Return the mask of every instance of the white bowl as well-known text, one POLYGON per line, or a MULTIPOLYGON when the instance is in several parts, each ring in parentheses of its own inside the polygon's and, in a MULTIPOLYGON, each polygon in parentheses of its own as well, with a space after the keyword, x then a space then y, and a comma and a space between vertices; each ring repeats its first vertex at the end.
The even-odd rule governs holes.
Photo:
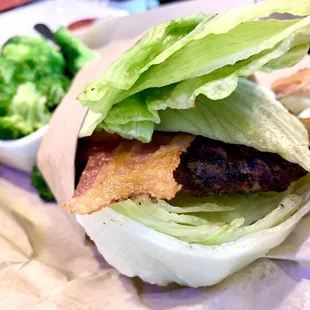
POLYGON ((46 131, 48 126, 47 125, 33 133, 27 136, 20 139, 5 141, 0 139, 0 162, 19 169, 29 172, 31 171, 35 163, 38 150, 42 139, 46 131))

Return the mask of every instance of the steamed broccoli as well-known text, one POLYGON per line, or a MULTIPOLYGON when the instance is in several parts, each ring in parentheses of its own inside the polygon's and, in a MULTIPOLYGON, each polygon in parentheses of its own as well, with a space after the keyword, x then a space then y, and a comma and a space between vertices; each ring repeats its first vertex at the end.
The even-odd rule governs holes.
POLYGON ((73 76, 88 62, 93 59, 99 57, 98 53, 91 50, 82 42, 78 39, 73 36, 65 27, 61 27, 55 32, 54 37, 56 42, 61 49, 61 51, 65 58, 67 63, 67 68, 70 74, 73 76))
POLYGON ((65 75, 65 70, 73 76, 90 60, 99 56, 98 54, 90 50, 80 41, 74 37, 65 28, 61 28, 55 33, 55 38, 65 56, 48 44, 44 39, 24 36, 15 36, 8 40, 3 46, 0 58, 0 139, 5 140, 11 140, 20 138, 29 134, 35 131, 48 123, 52 113, 65 95, 70 85, 70 80, 65 75), (65 65, 65 57, 68 63, 65 65))
POLYGON ((5 93, 1 93, 0 91, 0 117, 6 116, 8 113, 11 97, 7 97, 5 93))
POLYGON ((13 140, 21 138, 31 133, 31 130, 25 123, 23 119, 20 115, 10 115, 12 116, 8 116, 0 117, 0 139, 3 140, 13 140))
POLYGON ((38 74, 33 67, 26 63, 18 63, 1 55, 0 58, 0 86, 4 85, 3 84, 7 87, 11 87, 11 83, 16 84, 22 83, 28 81, 33 81, 40 76, 38 74))
MULTIPOLYGON (((16 36, 9 38, 3 45, 3 47, 10 44, 19 44, 32 45, 36 45, 38 41, 38 38, 34 37, 26 36, 22 36, 16 35, 16 36)), ((40 37, 39 40, 42 40, 40 37)))
POLYGON ((19 85, 16 94, 13 99, 10 108, 10 113, 15 114, 22 116, 25 122, 33 131, 38 129, 47 124, 50 118, 50 114, 47 109, 46 104, 47 98, 38 92, 35 85, 31 81, 23 84, 19 85))
POLYGON ((16 71, 16 64, 12 61, 1 56, 0 57, 0 78, 1 84, 3 83, 7 84, 10 83, 16 71))
POLYGON ((65 66, 65 61, 61 53, 60 53, 48 44, 48 42, 41 38, 36 38, 24 36, 15 36, 7 41, 2 50, 2 56, 7 59, 8 59, 21 66, 30 67, 35 74, 40 76, 47 75, 53 73, 63 73, 65 66))
POLYGON ((32 186, 36 188, 42 200, 47 201, 55 201, 55 199, 53 195, 40 172, 37 166, 34 166, 33 170, 32 171, 32 186))
POLYGON ((16 84, 14 80, 13 82, 13 77, 16 71, 16 67, 14 63, 12 61, 8 60, 1 56, 0 57, 0 116, 6 116, 8 113, 9 106, 12 99, 16 91, 16 84))
POLYGON ((14 83, 13 82, 7 85, 3 83, 0 82, 0 117, 8 115, 11 102, 16 92, 16 84, 14 83))
POLYGON ((47 109, 46 104, 46 97, 41 95, 36 89, 35 84, 29 82, 19 85, 19 86, 15 95, 13 98, 8 110, 7 116, 0 117, 0 139, 5 140, 11 140, 20 138, 29 134, 47 124, 50 118, 50 113, 47 109))
POLYGON ((35 82, 41 78, 40 74, 33 68, 30 65, 26 64, 17 64, 17 67, 14 74, 13 81, 19 84, 27 82, 35 82))
POLYGON ((65 95, 70 85, 70 80, 65 76, 57 74, 52 74, 54 75, 50 75, 43 77, 38 81, 37 86, 38 91, 42 94, 46 96, 47 102, 46 100, 46 105, 50 111, 53 111, 61 101, 62 99, 65 95))

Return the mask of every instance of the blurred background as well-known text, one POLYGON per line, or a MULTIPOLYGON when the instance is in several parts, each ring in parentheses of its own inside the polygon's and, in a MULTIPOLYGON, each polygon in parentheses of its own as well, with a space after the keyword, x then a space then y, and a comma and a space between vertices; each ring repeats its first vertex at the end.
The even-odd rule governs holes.
POLYGON ((31 33, 31 28, 29 24, 39 22, 49 23, 52 28, 60 25, 68 26, 72 23, 83 20, 108 18, 146 11, 153 9, 159 6, 174 2, 178 2, 180 0, 0 0, 0 11, 1 39, 9 35, 15 34, 22 31, 31 33), (2 27, 9 19, 11 22, 9 27, 2 27))
POLYGON ((97 20, 99 20, 141 12, 153 9, 159 6, 178 1, 179 0, 0 0, 0 25, 1 29, 0 40, 2 41, 16 34, 35 35, 35 33, 32 26, 36 23, 41 22, 48 24, 51 28, 56 28, 61 25, 66 26, 70 26, 76 30, 97 20), (8 22, 10 26, 8 28, 8 22))

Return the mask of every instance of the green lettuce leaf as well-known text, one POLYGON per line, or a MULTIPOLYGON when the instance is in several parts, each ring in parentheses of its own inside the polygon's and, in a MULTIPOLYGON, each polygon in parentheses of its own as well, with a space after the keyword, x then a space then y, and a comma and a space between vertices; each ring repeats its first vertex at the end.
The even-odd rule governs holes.
MULTIPOLYGON (((292 7, 289 0, 281 1, 272 0, 261 3, 255 6, 250 6, 214 15, 193 15, 173 21, 164 23, 154 28, 141 40, 110 66, 108 70, 98 79, 90 83, 80 95, 78 99, 92 110, 86 117, 85 124, 81 131, 81 135, 91 135, 93 126, 86 128, 90 123, 87 118, 94 118, 91 113, 100 113, 96 125, 102 120, 104 121, 112 107, 117 103, 123 104, 123 100, 141 91, 151 113, 164 106, 159 102, 166 98, 172 98, 166 106, 177 109, 188 108, 192 107, 192 102, 198 94, 203 93, 211 99, 223 98, 231 93, 236 86, 237 76, 247 76, 260 69, 277 68, 293 64, 299 60, 306 51, 306 46, 310 38, 310 17, 292 20, 271 20, 255 21, 259 17, 265 17, 275 12, 281 13, 286 12, 298 15, 308 15, 310 11, 310 4, 304 0, 300 0, 292 7), (177 95, 168 96, 166 88, 162 90, 162 96, 156 92, 154 100, 158 102, 153 103, 152 97, 153 88, 164 88, 172 84, 176 84, 172 88, 168 87, 168 92, 176 89, 177 95), (227 86, 227 92, 223 84, 220 94, 215 92, 222 80, 227 86), (184 83, 179 88, 178 83, 184 83)), ((121 120, 119 125, 123 125, 126 120, 121 120)))
POLYGON ((154 201, 147 197, 138 197, 114 204, 110 207, 115 211, 150 228, 165 234, 190 243, 197 243, 205 245, 216 245, 237 240, 245 236, 271 228, 278 225, 287 219, 293 214, 309 199, 310 179, 310 174, 293 183, 286 192, 278 193, 241 194, 216 196, 206 198, 180 197, 168 202, 161 200, 154 201))
POLYGON ((133 121, 125 124, 122 124, 118 125, 102 123, 98 128, 98 130, 104 130, 107 132, 112 134, 117 132, 119 135, 127 139, 132 139, 133 135, 138 140, 145 143, 149 142, 151 140, 153 131, 154 131, 154 123, 150 121, 143 121, 137 122, 133 121))
POLYGON ((299 164, 310 172, 310 156, 307 133, 298 120, 290 115, 266 92, 250 83, 240 79, 260 70, 277 69, 295 64, 306 53, 310 38, 310 17, 290 20, 255 20, 259 17, 265 17, 274 12, 286 12, 298 15, 306 15, 310 13, 310 4, 303 0, 297 0, 292 7, 287 0, 274 0, 214 15, 193 15, 162 24, 154 28, 143 38, 110 66, 108 70, 98 79, 90 83, 80 95, 79 100, 90 108, 80 132, 80 136, 90 135, 96 129, 118 134, 128 139, 137 139, 145 143, 150 142, 154 130, 184 132, 200 135, 225 142, 251 146, 261 151, 277 153, 287 160, 299 164))
POLYGON ((161 123, 155 126, 158 131, 167 131, 176 132, 181 131, 203 136, 228 143, 240 144, 253 147, 263 152, 268 152, 277 153, 286 160, 298 164, 308 171, 310 171, 310 152, 308 146, 308 138, 307 131, 298 119, 287 111, 279 102, 274 99, 274 95, 268 90, 261 87, 256 84, 242 78, 239 82, 237 90, 230 96, 226 98, 215 102, 204 96, 197 97, 195 108, 184 110, 168 109, 160 112, 161 123))
MULTIPOLYGON (((229 96, 223 99, 214 101, 200 94, 195 101, 195 107, 187 109, 177 109, 167 108, 154 115, 147 109, 143 109, 143 103, 136 109, 131 105, 134 101, 129 102, 127 110, 125 105, 115 105, 111 111, 111 121, 101 123, 100 127, 111 133, 116 132, 126 138, 135 137, 144 142, 150 142, 155 125, 155 130, 173 132, 185 132, 206 137, 228 143, 250 146, 264 152, 276 153, 288 161, 298 164, 310 172, 310 152, 308 146, 308 135, 306 130, 299 120, 285 109, 282 104, 275 100, 272 92, 244 79, 240 79, 236 90, 229 96), (129 123, 116 124, 118 117, 124 119, 127 114, 129 123), (158 122, 158 115, 161 121, 158 122)), ((214 81, 213 85, 214 95, 220 97, 223 84, 219 83, 217 88, 214 81)), ((212 88, 204 87, 201 92, 210 92, 212 88)), ((226 85, 236 83, 228 78, 226 85)))
POLYGON ((296 44, 304 44, 309 42, 309 29, 310 17, 298 20, 276 20, 254 21, 243 23, 234 28, 228 32, 218 35, 211 34, 202 39, 192 41, 173 54, 164 62, 151 67, 139 77, 133 88, 128 91, 128 94, 122 94, 121 98, 126 95, 138 92, 151 87, 160 87, 195 77, 209 74, 214 71, 229 65, 233 65, 240 61, 245 60, 264 51, 273 49, 282 42, 294 42, 292 47, 296 44))
POLYGON ((282 193, 270 193, 254 195, 234 196, 219 196, 216 201, 210 198, 204 198, 199 204, 199 198, 189 199, 183 197, 178 201, 163 203, 159 200, 156 204, 138 205, 146 201, 146 197, 139 197, 136 201, 123 202, 127 205, 117 211, 112 208, 106 208, 88 215, 77 215, 77 220, 85 229, 90 238, 94 241, 99 251, 104 257, 106 261, 124 274, 131 277, 137 276, 150 283, 165 285, 172 282, 193 287, 208 286, 216 284, 228 276, 264 256, 272 249, 281 244, 292 231, 299 221, 310 211, 309 194, 309 175, 292 184, 289 191, 282 193), (134 204, 135 211, 123 211, 132 214, 132 218, 117 212, 130 207, 134 204), (180 240, 184 238, 190 240, 200 239, 203 244, 189 242, 180 240), (178 237, 159 232, 163 229, 177 235, 178 237), (226 223, 225 230, 219 226, 219 222, 226 223), (178 217, 174 215, 191 215, 191 217, 178 217), (141 223, 154 225, 154 229, 141 223), (204 231, 205 227, 210 229, 213 233, 204 231), (245 218, 241 227, 241 222, 238 218, 245 218), (204 199, 210 199, 208 204, 204 199), (194 211, 188 214, 188 209, 194 211), (185 221, 191 224, 186 226, 185 221), (169 216, 165 210, 169 211, 169 216), (194 215, 197 219, 193 220, 194 215))
POLYGON ((307 43, 302 45, 298 45, 290 49, 287 53, 276 59, 274 59, 268 62, 261 70, 264 71, 269 71, 276 70, 284 68, 288 68, 293 66, 301 61, 305 56, 309 49, 309 44, 307 43))

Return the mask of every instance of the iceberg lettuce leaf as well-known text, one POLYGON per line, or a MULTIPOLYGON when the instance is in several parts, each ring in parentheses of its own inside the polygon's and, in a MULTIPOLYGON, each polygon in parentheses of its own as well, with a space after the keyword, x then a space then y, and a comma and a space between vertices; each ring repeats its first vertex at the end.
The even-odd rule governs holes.
POLYGON ((217 196, 206 198, 197 198, 189 197, 185 200, 181 198, 168 203, 162 200, 154 201, 147 197, 138 197, 114 204, 110 207, 115 211, 123 215, 148 227, 181 240, 192 243, 197 243, 207 245, 215 245, 238 240, 240 238, 278 225, 286 220, 294 213, 309 199, 310 180, 308 175, 293 183, 286 192, 278 193, 241 194, 217 196), (196 200, 196 204, 200 200, 200 212, 187 213, 191 199, 196 200), (204 204, 208 209, 208 204, 212 204, 220 209, 216 211, 210 210, 203 210, 204 204), (235 209, 223 211, 223 202, 235 209), (178 204, 179 200, 179 204, 177 208, 172 206, 178 204), (180 211, 184 208, 184 212, 180 211))
POLYGON ((240 79, 237 89, 232 95, 224 99, 215 102, 204 96, 197 97, 195 108, 185 110, 167 109, 159 113, 161 121, 156 127, 156 130, 175 132, 181 131, 190 133, 229 143, 240 144, 253 147, 263 152, 269 152, 276 153, 288 161, 298 164, 308 171, 310 171, 310 152, 308 146, 308 135, 306 129, 298 119, 287 111, 279 102, 274 99, 274 95, 268 90, 261 87, 256 84, 244 79, 240 79))

